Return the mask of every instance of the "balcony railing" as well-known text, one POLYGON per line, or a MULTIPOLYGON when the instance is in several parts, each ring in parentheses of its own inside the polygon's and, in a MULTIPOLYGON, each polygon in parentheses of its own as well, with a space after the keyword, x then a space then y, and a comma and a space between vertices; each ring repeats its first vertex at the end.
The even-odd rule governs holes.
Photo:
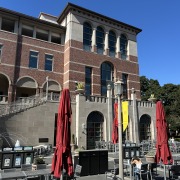
POLYGON ((14 102, 4 105, 0 106, 0 117, 15 113, 20 112, 29 108, 35 107, 36 106, 42 104, 47 101, 47 99, 45 95, 46 94, 36 94, 36 95, 28 97, 20 97, 14 102))

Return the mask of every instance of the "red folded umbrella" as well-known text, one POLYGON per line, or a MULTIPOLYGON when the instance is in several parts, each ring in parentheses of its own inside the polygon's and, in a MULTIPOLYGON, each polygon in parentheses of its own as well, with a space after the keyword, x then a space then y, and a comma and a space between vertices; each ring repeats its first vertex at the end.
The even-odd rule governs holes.
POLYGON ((113 144, 116 144, 118 141, 118 103, 114 103, 114 116, 113 127, 112 136, 112 140, 113 144))
POLYGON ((170 149, 169 150, 168 139, 168 134, 167 121, 166 123, 164 108, 161 101, 158 101, 156 104, 156 123, 157 135, 156 152, 156 162, 159 162, 160 160, 164 163, 162 164, 168 164, 173 162, 173 161, 170 149))
POLYGON ((57 126, 56 143, 56 147, 52 161, 52 165, 51 169, 53 176, 59 178, 61 175, 64 168, 70 177, 71 176, 73 175, 73 166, 71 150, 70 142, 71 132, 70 130, 71 120, 72 111, 71 108, 70 93, 68 89, 64 89, 62 92, 60 100, 59 108, 58 109, 57 126))

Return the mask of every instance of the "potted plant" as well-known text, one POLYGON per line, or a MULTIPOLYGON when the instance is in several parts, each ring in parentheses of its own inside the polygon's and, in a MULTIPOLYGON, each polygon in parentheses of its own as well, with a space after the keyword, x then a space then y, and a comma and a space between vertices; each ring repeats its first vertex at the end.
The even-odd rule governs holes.
POLYGON ((150 99, 149 97, 148 101, 155 103, 157 99, 158 98, 155 98, 154 94, 151 94, 150 99))
POLYGON ((43 157, 39 156, 37 157, 36 158, 35 156, 34 161, 32 165, 32 170, 45 169, 46 167, 45 161, 44 161, 43 157))
POLYGON ((76 90, 75 91, 80 94, 83 94, 84 93, 84 89, 85 87, 83 82, 77 82, 76 85, 76 90))
POLYGON ((151 162, 154 163, 155 161, 156 150, 154 149, 152 149, 145 155, 146 159, 147 162, 151 162))

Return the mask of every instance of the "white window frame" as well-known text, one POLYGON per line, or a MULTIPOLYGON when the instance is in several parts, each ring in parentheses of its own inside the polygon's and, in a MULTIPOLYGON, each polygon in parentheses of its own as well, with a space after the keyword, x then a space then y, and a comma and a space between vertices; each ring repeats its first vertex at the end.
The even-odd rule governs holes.
MULTIPOLYGON (((30 52, 34 52, 38 53, 37 58, 37 68, 28 67, 31 69, 38 69, 39 59, 39 51, 31 50, 30 48, 29 55, 29 61, 30 59, 30 52)), ((35 57, 36 57, 36 56, 35 55, 35 57)))
POLYGON ((2 60, 2 54, 3 44, 0 44, 0 64, 2 60))
POLYGON ((52 59, 47 59, 47 60, 51 60, 52 62, 52 71, 46 70, 44 66, 44 70, 46 71, 53 72, 54 62, 54 55, 52 54, 45 53, 45 64, 46 66, 46 55, 52 56, 52 59))

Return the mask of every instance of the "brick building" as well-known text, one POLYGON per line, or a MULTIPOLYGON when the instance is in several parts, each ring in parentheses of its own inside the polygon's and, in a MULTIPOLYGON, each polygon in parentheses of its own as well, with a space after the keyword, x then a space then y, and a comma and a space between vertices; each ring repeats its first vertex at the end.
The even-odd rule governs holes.
POLYGON ((42 12, 37 19, 33 17, 6 9, 0 7, 0 87, 1 117, 1 128, 2 136, 8 136, 14 134, 9 139, 13 144, 13 140, 25 136, 26 140, 22 140, 23 144, 30 144, 35 145, 42 142, 55 144, 55 135, 56 129, 55 122, 57 111, 60 92, 64 88, 69 88, 72 96, 73 121, 72 126, 72 131, 76 138, 78 145, 82 145, 91 150, 93 146, 90 141, 101 140, 111 141, 113 114, 113 82, 122 79, 124 84, 123 98, 129 100, 129 111, 130 121, 126 135, 127 138, 136 142, 143 139, 154 138, 154 104, 146 102, 147 107, 141 104, 140 89, 139 68, 137 50, 137 36, 141 29, 116 20, 70 3, 69 3, 58 17, 53 16, 42 12), (84 96, 77 95, 75 100, 75 86, 76 82, 83 82, 85 85, 85 92, 84 96), (10 110, 6 108, 16 100, 16 109, 14 109, 15 105, 11 106, 10 110), (94 133, 93 137, 88 135, 92 125, 94 133), (85 125, 87 133, 81 133, 82 125, 85 125), (137 124, 141 122, 141 118, 143 118, 143 125, 139 127, 137 124), (140 102, 133 105, 132 100, 140 102), (22 109, 22 104, 25 106, 26 110, 22 109), (143 127, 147 123, 147 128, 143 127), (151 132, 153 128, 151 135, 147 134, 151 132))

